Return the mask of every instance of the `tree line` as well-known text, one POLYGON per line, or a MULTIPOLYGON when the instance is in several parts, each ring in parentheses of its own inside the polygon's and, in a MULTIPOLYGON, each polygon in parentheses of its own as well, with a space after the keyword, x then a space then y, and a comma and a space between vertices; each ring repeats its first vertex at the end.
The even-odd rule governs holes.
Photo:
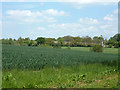
POLYGON ((60 37, 56 39, 55 38, 51 38, 39 37, 37 39, 33 40, 28 37, 26 38, 19 37, 18 39, 11 39, 13 38, 5 39, 1 39, 0 41, 2 41, 2 44, 18 45, 21 46, 43 46, 54 47, 58 47, 58 48, 63 46, 78 47, 91 47, 95 45, 102 45, 104 47, 108 47, 113 48, 111 47, 118 48, 120 45, 120 34, 117 34, 115 35, 108 40, 103 38, 102 34, 101 36, 95 36, 92 38, 88 36, 82 37, 76 36, 78 37, 74 37, 67 35, 69 36, 60 37))

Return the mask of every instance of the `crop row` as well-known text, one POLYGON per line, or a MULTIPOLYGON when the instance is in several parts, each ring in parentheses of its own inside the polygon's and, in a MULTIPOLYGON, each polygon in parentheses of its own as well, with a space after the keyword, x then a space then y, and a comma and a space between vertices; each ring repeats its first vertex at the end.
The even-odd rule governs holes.
POLYGON ((18 46, 7 45, 3 45, 2 48, 2 63, 3 69, 11 69, 15 68, 20 69, 38 69, 36 70, 43 68, 47 66, 52 66, 56 67, 63 66, 70 66, 79 65, 81 63, 87 64, 90 63, 98 63, 114 65, 117 63, 118 56, 113 54, 98 53, 92 52, 85 52, 77 51, 58 49, 54 48, 36 47, 18 46))

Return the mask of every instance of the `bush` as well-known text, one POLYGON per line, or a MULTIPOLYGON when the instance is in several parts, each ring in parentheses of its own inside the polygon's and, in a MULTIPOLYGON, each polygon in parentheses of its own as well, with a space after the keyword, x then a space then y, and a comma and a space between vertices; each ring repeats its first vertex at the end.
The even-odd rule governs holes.
POLYGON ((70 45, 69 47, 68 45, 67 49, 71 49, 70 45))
POLYGON ((55 44, 54 43, 53 48, 61 48, 61 46, 57 44, 55 44))
POLYGON ((100 45, 96 45, 92 47, 91 46, 90 51, 97 52, 103 52, 103 47, 100 45))
POLYGON ((116 42, 114 46, 114 48, 119 48, 119 42, 116 42))
POLYGON ((109 48, 112 48, 112 44, 109 44, 109 48))

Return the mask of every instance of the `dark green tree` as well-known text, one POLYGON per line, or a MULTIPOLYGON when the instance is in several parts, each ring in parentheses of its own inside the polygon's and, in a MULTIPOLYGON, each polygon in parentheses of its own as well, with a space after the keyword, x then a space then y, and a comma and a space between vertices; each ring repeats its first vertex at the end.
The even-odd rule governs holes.
POLYGON ((109 45, 109 44, 115 47, 116 48, 118 48, 120 45, 120 34, 117 34, 115 35, 109 39, 107 44, 109 45))
POLYGON ((60 37, 57 39, 59 45, 62 46, 64 45, 64 38, 60 37))
POLYGON ((52 38, 45 38, 45 44, 52 46, 54 42, 54 39, 52 38))
POLYGON ((41 44, 45 44, 45 38, 41 37, 39 37, 35 40, 37 41, 37 45, 41 44))

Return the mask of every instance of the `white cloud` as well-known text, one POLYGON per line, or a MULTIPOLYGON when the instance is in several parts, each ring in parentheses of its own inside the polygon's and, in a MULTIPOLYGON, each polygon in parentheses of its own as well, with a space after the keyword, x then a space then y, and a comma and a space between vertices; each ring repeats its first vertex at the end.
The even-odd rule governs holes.
POLYGON ((113 20, 113 15, 112 14, 108 14, 108 15, 104 17, 104 20, 111 21, 113 20))
POLYGON ((98 24, 98 20, 96 19, 90 18, 86 17, 88 18, 80 18, 80 20, 76 22, 70 23, 55 24, 52 24, 48 25, 49 28, 55 32, 53 33, 56 33, 60 36, 70 35, 77 36, 82 35, 80 36, 90 35, 91 32, 94 36, 94 32, 98 32, 98 28, 97 28, 96 24, 98 24))
POLYGON ((61 16, 66 14, 65 13, 64 11, 60 11, 53 9, 49 9, 42 12, 47 15, 57 16, 61 16))
POLYGON ((59 11, 54 9, 49 9, 45 10, 39 11, 34 11, 34 12, 30 10, 9 10, 5 12, 8 14, 7 17, 17 20, 30 23, 35 22, 50 22, 48 23, 52 22, 56 22, 57 20, 53 17, 56 16, 60 16, 67 15, 67 13, 63 11, 59 11))
POLYGON ((87 18, 80 18, 77 22, 73 23, 68 23, 56 24, 52 24, 48 25, 48 27, 53 28, 57 30, 59 29, 62 30, 84 30, 82 29, 91 30, 95 28, 93 27, 97 25, 95 24, 99 24, 99 21, 96 19, 85 17, 87 18))
POLYGON ((80 18, 79 22, 83 24, 98 24, 98 20, 96 19, 85 17, 87 18, 80 18))
POLYGON ((6 12, 8 14, 12 16, 32 16, 32 12, 29 10, 10 10, 6 12))
POLYGON ((64 11, 60 11, 53 9, 48 9, 46 10, 33 12, 29 10, 8 10, 6 13, 10 15, 17 16, 42 16, 46 15, 57 16, 61 16, 65 15, 65 12, 64 11))
POLYGON ((103 20, 100 25, 99 25, 101 30, 103 30, 103 33, 107 35, 105 36, 112 36, 116 34, 117 32, 118 34, 118 14, 114 12, 117 11, 117 9, 114 11, 113 12, 113 13, 106 15, 103 19, 103 20))

